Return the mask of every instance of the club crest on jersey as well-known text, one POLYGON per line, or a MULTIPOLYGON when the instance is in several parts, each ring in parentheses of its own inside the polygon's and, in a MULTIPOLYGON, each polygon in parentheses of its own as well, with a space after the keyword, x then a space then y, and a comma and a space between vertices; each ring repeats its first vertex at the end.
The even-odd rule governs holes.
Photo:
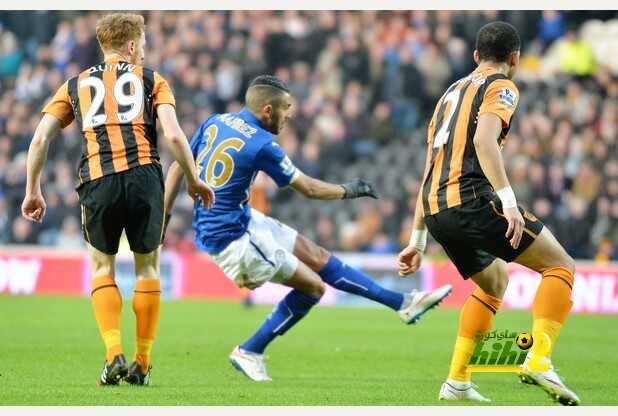
POLYGON ((514 107, 516 103, 517 98, 516 93, 512 90, 506 87, 501 89, 499 97, 499 101, 500 103, 506 105, 504 106, 514 107))

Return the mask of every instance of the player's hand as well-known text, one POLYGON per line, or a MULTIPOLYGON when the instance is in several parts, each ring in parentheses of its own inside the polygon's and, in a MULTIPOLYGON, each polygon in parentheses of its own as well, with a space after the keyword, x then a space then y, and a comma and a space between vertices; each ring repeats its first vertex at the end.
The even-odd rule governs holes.
POLYGON ((189 196, 196 202, 201 202, 204 208, 209 209, 214 205, 215 199, 215 195, 213 190, 204 182, 199 179, 197 179, 187 184, 188 192, 189 196))
POLYGON ((41 193, 35 194, 27 194, 25 197, 21 207, 23 217, 28 220, 37 222, 41 222, 46 212, 46 204, 44 199, 41 193))
POLYGON ((344 195, 342 199, 350 199, 368 196, 375 199, 379 199, 372 186, 372 185, 360 179, 355 180, 341 185, 344 189, 344 195))
POLYGON ((516 206, 511 208, 503 208, 503 212, 505 217, 508 222, 508 228, 505 237, 510 239, 510 243, 513 248, 517 249, 520 243, 524 228, 525 222, 518 208, 516 206))
POLYGON ((411 246, 406 246, 400 253, 398 257, 398 263, 399 275, 403 277, 415 272, 419 270, 421 265, 423 253, 415 247, 411 246))

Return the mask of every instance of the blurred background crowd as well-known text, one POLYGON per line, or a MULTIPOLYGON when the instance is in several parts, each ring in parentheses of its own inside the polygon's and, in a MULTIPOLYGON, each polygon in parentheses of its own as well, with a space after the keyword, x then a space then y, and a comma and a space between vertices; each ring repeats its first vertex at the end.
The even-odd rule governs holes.
MULTIPOLYGON (((523 39, 521 67, 515 80, 521 92, 520 105, 503 154, 518 201, 545 222, 574 257, 603 262, 618 258, 618 12, 490 11, 388 11, 176 12, 144 11, 147 25, 146 65, 160 72, 174 88, 181 125, 189 137, 211 113, 240 110, 245 87, 257 74, 272 73, 286 81, 293 92, 295 113, 292 122, 279 136, 280 144, 303 172, 335 183, 361 177, 375 184, 381 199, 332 202, 309 201, 287 189, 278 191, 268 177, 258 177, 251 201, 256 207, 289 224, 330 250, 395 254, 407 242, 425 156, 426 125, 436 103, 449 84, 473 70, 472 54, 476 32, 484 23, 501 18, 517 26, 523 39)), ((52 144, 44 176, 44 193, 49 208, 43 224, 28 223, 19 216, 25 187, 26 153, 43 104, 67 78, 102 60, 93 31, 101 12, 41 11, 0 11, 0 244, 32 244, 82 248, 76 170, 82 140, 74 122, 52 144)), ((192 251, 191 202, 187 196, 178 200, 165 242, 170 249, 192 251)), ((430 244, 430 254, 443 255, 436 244, 430 244)), ((168 151, 162 151, 164 168, 170 163, 168 151)))

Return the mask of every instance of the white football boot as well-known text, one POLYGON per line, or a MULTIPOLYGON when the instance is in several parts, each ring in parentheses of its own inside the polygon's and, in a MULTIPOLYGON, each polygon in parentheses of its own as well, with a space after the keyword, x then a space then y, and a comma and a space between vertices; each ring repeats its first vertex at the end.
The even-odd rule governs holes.
POLYGON ((272 381, 272 380, 267 373, 263 354, 259 354, 244 350, 237 346, 232 352, 229 357, 230 362, 235 368, 253 381, 272 381))
POLYGON ((537 370, 530 368, 529 363, 533 353, 528 353, 527 357, 522 366, 522 371, 519 375, 520 381, 525 384, 536 385, 543 389, 549 395, 551 399, 565 406, 574 406, 580 404, 580 399, 574 392, 567 388, 554 369, 550 359, 545 357, 541 358, 540 363, 546 369, 537 370))
POLYGON ((452 286, 448 284, 429 292, 413 290, 410 294, 405 294, 403 306, 397 312, 403 322, 407 324, 415 324, 426 312, 440 304, 452 291, 452 286))
POLYGON ((476 385, 471 382, 459 382, 448 379, 442 384, 439 395, 439 400, 454 401, 467 401, 490 402, 491 400, 483 396, 475 390, 476 385))

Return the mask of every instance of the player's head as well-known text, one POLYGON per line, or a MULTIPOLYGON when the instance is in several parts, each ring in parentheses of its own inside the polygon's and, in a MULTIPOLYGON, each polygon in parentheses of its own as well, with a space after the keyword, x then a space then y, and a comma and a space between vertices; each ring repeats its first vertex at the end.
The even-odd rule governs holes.
POLYGON ((128 13, 116 13, 107 15, 102 18, 97 22, 96 31, 96 37, 104 54, 116 53, 125 57, 131 64, 140 64, 144 58, 145 30, 144 18, 140 15, 128 13))
POLYGON ((474 58, 477 63, 484 62, 491 62, 501 64, 505 64, 509 67, 507 77, 512 78, 515 73, 515 69, 519 62, 520 48, 520 38, 518 32, 511 24, 505 22, 497 21, 486 24, 478 31, 476 39, 476 49, 474 52, 474 58))
POLYGON ((246 106, 265 126, 267 130, 274 134, 278 134, 283 128, 290 118, 291 104, 290 90, 286 84, 281 80, 274 76, 268 75, 260 75, 251 82, 247 90, 245 97, 246 106))

